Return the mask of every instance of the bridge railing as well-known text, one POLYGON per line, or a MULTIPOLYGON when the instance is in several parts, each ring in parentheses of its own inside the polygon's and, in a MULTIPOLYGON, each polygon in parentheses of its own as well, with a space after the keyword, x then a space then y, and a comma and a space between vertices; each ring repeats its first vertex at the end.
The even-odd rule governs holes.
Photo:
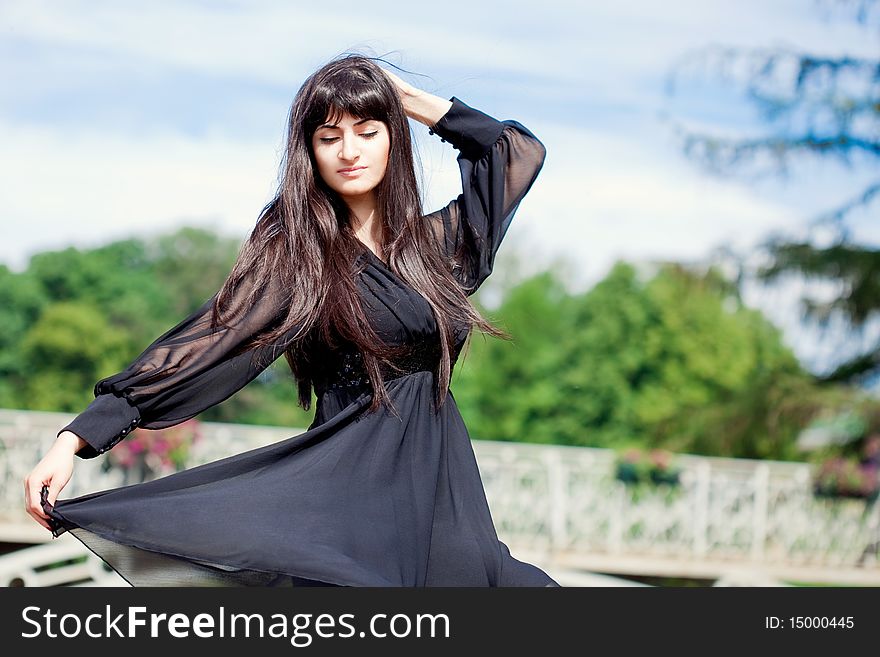
POLYGON ((701 563, 709 573, 718 574, 737 564, 809 575, 809 571, 850 570, 846 578, 880 583, 880 504, 858 499, 816 498, 813 493, 813 470, 809 464, 678 455, 675 462, 682 468, 679 485, 631 486, 616 478, 616 455, 609 450, 492 442, 481 442, 475 448, 498 532, 530 552, 555 555, 572 565, 595 568, 612 559, 631 570, 636 557, 655 571, 661 561, 670 572, 698 571, 701 563))
MULTIPOLYGON (((629 486, 615 477, 615 454, 610 450, 474 440, 474 447, 499 537, 509 545, 544 562, 607 572, 705 573, 714 577, 738 566, 759 567, 778 573, 815 574, 817 581, 845 574, 849 580, 880 583, 880 505, 857 500, 816 499, 812 492, 812 469, 808 464, 677 455, 677 463, 682 469, 679 486, 661 485, 651 488, 629 486)), ((54 441, 55 433, 72 418, 67 414, 0 409, 0 541, 45 542, 52 537, 24 513, 22 480, 54 441)), ((303 429, 208 423, 202 423, 203 439, 194 447, 188 467, 288 438, 303 429)), ((120 471, 102 472, 102 457, 77 461, 73 478, 61 495, 68 498, 121 485, 124 477, 120 471)))

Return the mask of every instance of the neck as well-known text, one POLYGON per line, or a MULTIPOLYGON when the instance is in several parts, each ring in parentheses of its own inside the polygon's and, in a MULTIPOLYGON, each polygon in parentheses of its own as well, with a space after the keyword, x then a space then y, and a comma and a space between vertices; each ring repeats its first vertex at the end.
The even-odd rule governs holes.
POLYGON ((373 242, 380 242, 381 221, 378 210, 375 196, 371 194, 366 194, 362 197, 346 198, 346 202, 351 212, 352 227, 355 233, 362 241, 373 242))

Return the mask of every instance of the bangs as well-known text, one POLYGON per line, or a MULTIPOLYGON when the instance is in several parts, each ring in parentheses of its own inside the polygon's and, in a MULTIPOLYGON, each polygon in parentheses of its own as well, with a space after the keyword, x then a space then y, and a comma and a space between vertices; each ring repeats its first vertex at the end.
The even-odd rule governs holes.
POLYGON ((346 112, 359 120, 364 119, 378 120, 388 123, 388 118, 392 111, 386 95, 372 83, 368 85, 359 80, 328 80, 316 91, 314 101, 306 118, 304 127, 308 135, 313 134, 319 125, 326 123, 337 123, 346 112))

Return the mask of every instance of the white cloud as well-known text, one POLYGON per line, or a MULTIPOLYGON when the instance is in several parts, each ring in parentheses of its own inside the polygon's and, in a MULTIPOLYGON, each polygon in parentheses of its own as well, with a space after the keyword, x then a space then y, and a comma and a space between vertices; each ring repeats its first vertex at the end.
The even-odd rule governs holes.
MULTIPOLYGON (((37 1, 0 4, 0 18, 12 35, 48 44, 73 46, 114 58, 127 58, 210 75, 235 76, 281 85, 294 83, 335 53, 347 48, 368 47, 378 52, 399 51, 404 66, 430 73, 454 67, 474 72, 457 83, 479 87, 486 71, 532 74, 556 80, 560 85, 588 84, 600 94, 639 103, 647 78, 664 74, 676 59, 693 47, 721 43, 743 46, 765 46, 770 43, 812 47, 826 43, 829 52, 874 53, 873 34, 851 22, 825 23, 798 2, 736 4, 690 0, 673 5, 639 0, 611 3, 552 2, 537 8, 532 2, 478 3, 450 0, 441 8, 413 5, 402 11, 398 2, 346 3, 320 6, 283 2, 242 2, 211 6, 182 2, 151 2, 147 11, 142 4, 73 1, 61 3, 37 1)), ((438 80, 445 89, 450 81, 438 80)))
POLYGON ((544 170, 523 204, 510 234, 523 233, 523 242, 542 245, 546 252, 567 253, 578 258, 580 266, 577 287, 588 287, 603 275, 616 259, 702 259, 713 248, 723 244, 745 247, 760 239, 769 228, 791 228, 800 218, 786 207, 756 196, 750 189, 736 182, 706 179, 684 162, 672 160, 660 150, 660 144, 647 144, 618 135, 599 134, 593 131, 546 125, 537 133, 545 144, 551 144, 544 170))
POLYGON ((177 136, 157 137, 149 141, 132 141, 116 136, 103 136, 95 132, 71 134, 46 128, 18 126, 0 123, 0 134, 5 156, 0 161, 0 173, 8 190, 14 190, 3 201, 4 234, 3 259, 16 268, 23 266, 26 253, 73 244, 95 244, 135 234, 149 234, 184 222, 242 232, 256 221, 257 214, 268 198, 277 170, 276 154, 272 148, 213 139, 197 142, 177 136))

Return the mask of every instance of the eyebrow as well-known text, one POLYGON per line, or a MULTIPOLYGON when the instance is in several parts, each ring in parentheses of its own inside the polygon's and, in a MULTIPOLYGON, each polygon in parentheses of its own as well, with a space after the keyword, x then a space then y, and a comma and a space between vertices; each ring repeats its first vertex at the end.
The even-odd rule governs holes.
MULTIPOLYGON (((326 123, 317 127, 316 130, 324 128, 337 128, 339 124, 332 124, 326 123)), ((365 123, 365 122, 377 120, 377 119, 366 118, 358 121, 353 124, 356 126, 365 123)))

